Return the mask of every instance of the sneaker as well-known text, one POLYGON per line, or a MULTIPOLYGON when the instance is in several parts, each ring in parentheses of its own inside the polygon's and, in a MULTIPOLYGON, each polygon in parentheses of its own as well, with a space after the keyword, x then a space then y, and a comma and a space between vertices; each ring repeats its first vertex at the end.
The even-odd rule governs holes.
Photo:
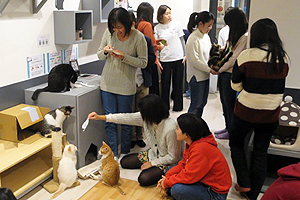
POLYGON ((143 140, 139 140, 136 142, 139 147, 141 147, 141 148, 146 146, 145 142, 143 140))
POLYGON ((215 138, 220 139, 229 139, 229 134, 226 130, 226 132, 218 134, 215 134, 215 138))
POLYGON ((214 133, 215 135, 220 134, 227 132, 227 129, 226 128, 218 131, 216 131, 214 133))

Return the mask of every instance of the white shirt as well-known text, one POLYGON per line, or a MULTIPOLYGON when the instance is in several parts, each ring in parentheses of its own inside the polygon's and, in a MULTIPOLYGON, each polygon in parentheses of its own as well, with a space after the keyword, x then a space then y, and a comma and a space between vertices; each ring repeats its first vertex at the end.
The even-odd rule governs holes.
POLYGON ((184 35, 183 29, 178 21, 173 20, 166 24, 157 24, 154 28, 155 38, 158 39, 163 39, 167 41, 167 45, 160 51, 160 61, 167 62, 177 61, 178 60, 183 59, 184 53, 180 37, 183 37, 184 35))
POLYGON ((229 32, 230 30, 228 25, 226 25, 226 26, 222 28, 219 32, 218 39, 218 45, 222 46, 220 47, 223 48, 224 48, 226 44, 226 40, 227 41, 229 36, 229 32))
POLYGON ((176 122, 170 117, 161 121, 157 126, 153 126, 149 127, 142 119, 140 112, 134 113, 128 113, 112 114, 106 115, 106 121, 115 123, 120 124, 124 124, 136 126, 142 126, 144 130, 144 135, 147 140, 147 144, 149 144, 150 148, 148 156, 149 156, 149 160, 154 167, 159 164, 164 165, 169 165, 176 164, 182 158, 182 154, 184 147, 184 143, 177 140, 175 131, 176 127, 176 122))
POLYGON ((209 52, 211 48, 211 41, 209 36, 200 32, 199 29, 195 29, 190 35, 187 41, 186 46, 187 68, 187 81, 191 81, 189 80, 194 76, 195 76, 197 81, 203 81, 209 79, 210 73, 210 68, 207 63, 209 59, 209 52))

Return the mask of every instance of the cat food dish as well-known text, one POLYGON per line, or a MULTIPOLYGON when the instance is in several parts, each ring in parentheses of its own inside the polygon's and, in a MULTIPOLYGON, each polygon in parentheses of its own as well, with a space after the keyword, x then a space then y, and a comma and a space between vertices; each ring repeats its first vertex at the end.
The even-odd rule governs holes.
POLYGON ((89 123, 89 119, 86 119, 84 123, 82 125, 82 129, 84 132, 87 127, 89 123))

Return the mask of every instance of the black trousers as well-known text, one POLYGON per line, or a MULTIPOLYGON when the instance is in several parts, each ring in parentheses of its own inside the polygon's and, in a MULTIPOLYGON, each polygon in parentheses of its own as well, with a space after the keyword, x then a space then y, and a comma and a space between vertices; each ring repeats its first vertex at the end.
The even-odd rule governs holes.
POLYGON ((263 185, 266 176, 267 170, 267 152, 270 142, 271 137, 278 125, 278 121, 273 123, 252 123, 242 120, 233 113, 232 123, 229 129, 229 144, 231 151, 231 156, 234 168, 236 172, 237 178, 237 183, 242 187, 247 187, 251 188, 251 191, 246 193, 250 199, 256 199, 258 196, 263 185), (251 166, 248 168, 244 147, 246 135, 252 130, 254 130, 253 151, 249 165, 251 166))
POLYGON ((173 109, 173 111, 181 111, 183 108, 183 80, 184 66, 182 62, 182 58, 181 60, 169 62, 161 62, 161 64, 163 68, 161 76, 161 86, 162 88, 161 97, 167 105, 170 110, 170 92, 171 78, 172 80, 172 85, 173 89, 172 94, 172 98, 174 102, 173 109))
POLYGON ((160 96, 159 87, 159 80, 158 67, 155 63, 155 65, 151 65, 152 77, 152 84, 149 88, 149 94, 155 94, 159 96, 160 96))

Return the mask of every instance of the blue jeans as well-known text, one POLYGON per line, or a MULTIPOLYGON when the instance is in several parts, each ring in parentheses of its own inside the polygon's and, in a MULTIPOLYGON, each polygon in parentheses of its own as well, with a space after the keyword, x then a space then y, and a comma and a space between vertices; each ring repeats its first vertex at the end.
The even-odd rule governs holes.
MULTIPOLYGON (((105 114, 106 115, 112 113, 131 113, 132 111, 132 107, 133 99, 134 95, 120 95, 107 92, 101 90, 102 103, 105 114)), ((117 124, 107 122, 105 126, 107 140, 108 144, 111 148, 115 156, 118 156, 118 135, 117 124)), ((122 154, 126 154, 130 152, 131 139, 132 131, 132 126, 128 125, 121 125, 121 152, 122 154)))
POLYGON ((190 81, 189 83, 190 93, 190 106, 188 112, 191 113, 195 113, 198 117, 202 117, 203 110, 205 105, 206 105, 209 92, 209 78, 208 80, 202 81, 197 82, 195 76, 193 76, 190 81))
POLYGON ((220 194, 215 192, 211 190, 211 188, 204 185, 200 183, 188 184, 182 184, 178 183, 178 184, 173 185, 170 190, 172 196, 177 200, 226 200, 227 194, 220 194))

